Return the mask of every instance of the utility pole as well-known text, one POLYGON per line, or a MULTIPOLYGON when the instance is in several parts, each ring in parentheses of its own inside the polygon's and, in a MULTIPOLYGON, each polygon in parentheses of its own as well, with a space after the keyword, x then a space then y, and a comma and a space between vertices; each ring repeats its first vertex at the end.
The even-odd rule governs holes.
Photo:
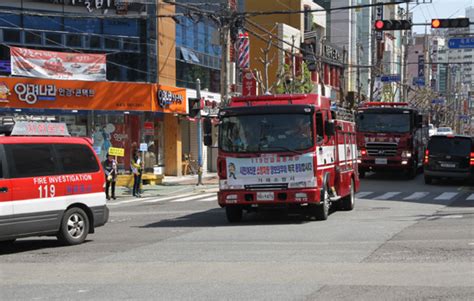
MULTIPOLYGON (((408 78, 407 71, 407 63, 408 55, 409 39, 411 31, 407 31, 403 33, 404 38, 402 39, 402 43, 404 44, 402 48, 403 53, 402 56, 402 82, 401 80, 402 85, 401 89, 402 101, 407 101, 408 97, 408 85, 407 76, 408 78)), ((405 14, 405 20, 409 20, 410 19, 409 14, 409 2, 406 3, 405 14)))
MULTIPOLYGON (((198 179, 197 186, 202 185, 203 185, 202 181, 203 165, 203 149, 202 145, 203 143, 202 124, 202 120, 201 111, 200 109, 196 117, 197 119, 197 133, 198 155, 198 179)), ((197 79, 196 80, 196 97, 197 99, 201 99, 201 83, 199 78, 197 79)))
MULTIPOLYGON (((229 52, 230 28, 230 24, 225 21, 220 30, 220 43, 222 48, 221 59, 221 74, 220 79, 221 97, 221 101, 226 107, 229 101, 228 76, 228 61, 229 55, 228 50, 229 52)), ((229 7, 227 3, 227 10, 229 7)))
POLYGON ((361 102, 361 91, 360 68, 360 51, 362 46, 358 41, 356 47, 357 47, 356 52, 358 65, 357 63, 357 72, 356 76, 357 76, 356 82, 357 86, 357 92, 358 104, 362 103, 361 102))

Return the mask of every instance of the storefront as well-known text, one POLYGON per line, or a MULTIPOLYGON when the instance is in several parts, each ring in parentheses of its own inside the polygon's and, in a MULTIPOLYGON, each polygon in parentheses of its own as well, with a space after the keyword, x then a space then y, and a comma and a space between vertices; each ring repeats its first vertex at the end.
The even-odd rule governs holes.
MULTIPOLYGON (((180 114, 186 114, 186 94, 184 89, 141 83, 76 81, 48 80, 29 78, 0 78, 0 116, 19 120, 44 120, 52 122, 65 122, 72 136, 88 137, 93 139, 94 148, 100 159, 104 159, 110 147, 124 149, 124 157, 117 157, 120 174, 130 174, 130 161, 135 151, 141 151, 145 165, 145 173, 166 173, 165 157, 169 162, 180 161, 167 154, 165 120, 177 119, 180 114)), ((179 142, 168 139, 170 144, 178 144, 179 142)))

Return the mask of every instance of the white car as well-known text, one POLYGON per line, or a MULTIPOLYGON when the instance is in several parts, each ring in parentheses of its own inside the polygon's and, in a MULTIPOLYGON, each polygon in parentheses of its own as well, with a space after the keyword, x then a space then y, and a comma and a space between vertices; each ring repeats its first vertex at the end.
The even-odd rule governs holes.
POLYGON ((437 130, 437 134, 440 135, 452 135, 454 134, 452 129, 449 127, 439 127, 437 130))
POLYGON ((437 130, 434 126, 433 124, 429 124, 429 136, 431 137, 433 135, 437 134, 437 130))

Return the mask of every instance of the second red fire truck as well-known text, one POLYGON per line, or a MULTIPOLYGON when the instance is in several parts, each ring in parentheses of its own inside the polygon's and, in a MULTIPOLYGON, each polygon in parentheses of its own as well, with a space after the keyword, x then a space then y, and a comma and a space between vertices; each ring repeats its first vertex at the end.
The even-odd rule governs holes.
POLYGON ((354 122, 337 119, 335 112, 331 110, 329 99, 316 95, 267 95, 262 96, 235 98, 231 100, 230 106, 220 111, 218 170, 220 185, 218 196, 219 205, 225 208, 228 222, 237 222, 241 220, 244 211, 257 211, 263 209, 300 209, 319 220, 327 219, 331 205, 337 205, 339 209, 352 210, 354 206, 355 193, 359 188, 355 126, 354 122))
POLYGON ((418 169, 422 168, 424 150, 428 140, 428 125, 421 114, 416 109, 411 107, 406 103, 376 102, 368 102, 363 104, 359 107, 356 115, 357 141, 359 152, 359 173, 362 178, 366 172, 375 171, 392 171, 405 172, 412 178, 416 177, 418 169))

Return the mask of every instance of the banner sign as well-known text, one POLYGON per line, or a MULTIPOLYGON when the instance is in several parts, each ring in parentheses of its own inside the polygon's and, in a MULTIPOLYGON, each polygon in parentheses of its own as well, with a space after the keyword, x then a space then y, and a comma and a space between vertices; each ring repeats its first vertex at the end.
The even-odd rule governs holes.
POLYGON ((306 182, 314 179, 313 162, 313 158, 312 154, 302 154, 304 155, 294 156, 264 155, 264 156, 252 158, 227 158, 227 181, 228 185, 276 184, 306 182))
POLYGON ((10 47, 11 55, 11 71, 12 75, 41 78, 75 80, 96 81, 106 81, 106 56, 102 54, 71 53, 61 52, 45 51, 14 47, 10 47))

